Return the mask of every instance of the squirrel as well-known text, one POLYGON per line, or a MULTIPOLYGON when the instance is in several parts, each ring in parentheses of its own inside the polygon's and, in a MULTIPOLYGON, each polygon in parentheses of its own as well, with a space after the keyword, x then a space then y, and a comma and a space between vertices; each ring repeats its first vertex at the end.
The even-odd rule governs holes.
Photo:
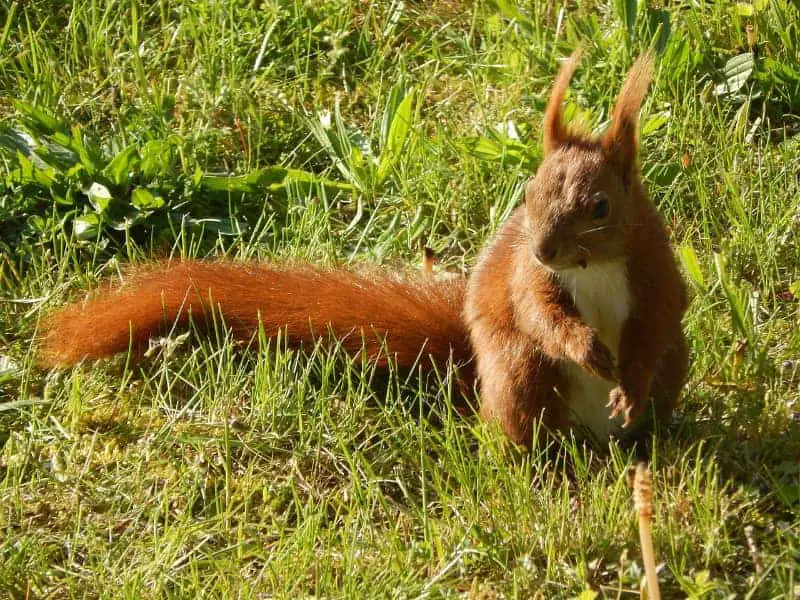
POLYGON ((350 354, 364 353, 384 368, 391 361, 400 368, 442 369, 454 364, 462 392, 469 395, 477 388, 479 413, 486 421, 496 421, 513 443, 529 446, 537 421, 553 431, 586 430, 594 439, 606 440, 641 418, 651 403, 656 420, 670 416, 688 371, 688 350, 681 323, 687 304, 685 287, 670 246, 664 222, 649 199, 637 165, 637 116, 653 74, 653 54, 646 51, 633 65, 617 99, 608 131, 598 137, 565 127, 561 106, 580 55, 577 51, 561 65, 543 119, 544 159, 526 186, 524 198, 484 250, 469 278, 438 279, 424 273, 416 276, 292 265, 189 260, 138 267, 119 288, 105 288, 85 300, 59 309, 44 318, 38 362, 43 367, 65 366, 130 350, 140 355, 150 339, 170 324, 208 323, 219 310, 235 337, 249 340, 261 326, 268 337, 284 333, 289 346, 297 347, 330 335, 350 354))

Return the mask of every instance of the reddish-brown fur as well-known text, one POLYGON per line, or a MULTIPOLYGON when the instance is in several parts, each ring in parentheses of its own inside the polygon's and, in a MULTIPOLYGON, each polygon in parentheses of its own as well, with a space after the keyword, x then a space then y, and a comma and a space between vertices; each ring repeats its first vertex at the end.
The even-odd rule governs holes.
POLYGON ((481 415, 488 420, 496 420, 512 439, 523 444, 530 439, 530 422, 540 416, 553 427, 562 428, 569 420, 559 399, 563 361, 572 361, 590 373, 619 384, 609 394, 610 415, 624 414, 626 425, 642 415, 652 395, 658 417, 670 413, 685 377, 688 355, 680 323, 686 304, 684 288, 660 217, 648 199, 636 167, 636 119, 652 73, 652 56, 646 54, 634 65, 617 101, 612 126, 601 139, 568 132, 562 123, 561 103, 578 55, 567 60, 557 80, 544 120, 545 160, 526 191, 526 203, 511 216, 485 251, 469 283, 465 311, 477 360, 477 371, 481 392, 481 415), (560 271, 611 261, 624 261, 632 304, 615 353, 601 342, 597 331, 586 324, 559 278, 560 271), (611 205, 611 213, 602 227, 591 227, 592 199, 597 192, 611 205))
POLYGON ((400 367, 410 367, 418 362, 424 368, 431 366, 423 357, 428 354, 442 367, 451 356, 456 365, 470 362, 469 336, 460 318, 465 281, 393 277, 387 274, 360 274, 345 270, 328 270, 306 265, 280 267, 269 264, 187 261, 170 264, 158 264, 132 270, 120 288, 101 291, 83 302, 63 308, 45 319, 40 361, 47 366, 67 365, 86 359, 95 359, 126 351, 130 345, 137 354, 147 348, 148 340, 176 323, 185 324, 190 316, 196 324, 208 324, 214 313, 221 314, 235 336, 249 340, 261 324, 269 337, 284 331, 290 345, 295 346, 332 336, 352 355, 364 350, 370 358, 385 366, 390 355, 400 367))
POLYGON ((566 130, 560 108, 577 60, 577 53, 566 62, 556 81, 544 120, 545 159, 526 191, 526 200, 501 228, 482 255, 468 283, 462 280, 439 281, 427 276, 405 278, 302 266, 187 261, 135 269, 121 289, 101 291, 84 303, 63 308, 46 319, 40 361, 46 365, 65 365, 132 349, 138 352, 165 326, 191 319, 203 323, 218 308, 235 335, 250 339, 261 322, 268 336, 284 330, 292 346, 332 335, 351 353, 365 352, 384 365, 389 354, 402 366, 430 367, 425 354, 439 367, 452 358, 465 382, 471 381, 475 355, 483 418, 497 421, 512 440, 527 445, 536 419, 555 429, 568 429, 572 418, 560 401, 570 385, 568 365, 577 365, 595 381, 614 381, 608 400, 611 415, 624 414, 626 425, 640 416, 652 398, 657 416, 669 414, 682 386, 689 360, 680 322, 686 305, 684 288, 660 217, 648 198, 636 165, 636 117, 651 77, 653 60, 649 53, 636 61, 620 94, 609 131, 599 139, 566 130), (601 340, 600 331, 586 322, 563 278, 577 269, 597 266, 620 268, 628 283, 623 298, 625 321, 619 325, 619 348, 610 348, 601 340))

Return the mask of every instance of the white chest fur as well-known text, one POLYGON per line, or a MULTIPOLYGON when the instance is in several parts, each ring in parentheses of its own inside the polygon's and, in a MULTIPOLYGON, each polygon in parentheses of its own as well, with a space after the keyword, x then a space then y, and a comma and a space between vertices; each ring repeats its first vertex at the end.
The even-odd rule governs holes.
MULTIPOLYGON (((631 301, 626 269, 623 261, 591 265, 584 269, 570 269, 559 273, 560 282, 570 294, 583 320, 598 330, 601 341, 617 356, 623 326, 629 314, 631 301)), ((606 407, 608 395, 615 384, 591 375, 573 363, 566 361, 561 369, 566 380, 566 389, 559 391, 569 407, 571 418, 576 425, 588 428, 596 438, 604 440, 621 427, 622 419, 609 420, 610 409, 606 407)))

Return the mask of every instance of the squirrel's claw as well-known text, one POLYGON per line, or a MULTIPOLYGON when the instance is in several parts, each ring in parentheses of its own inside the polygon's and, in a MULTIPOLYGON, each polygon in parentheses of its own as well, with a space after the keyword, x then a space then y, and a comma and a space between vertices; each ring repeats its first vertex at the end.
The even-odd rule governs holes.
POLYGON ((599 338, 593 335, 591 338, 587 349, 579 364, 586 370, 594 375, 610 381, 616 381, 616 370, 613 355, 606 345, 601 342, 599 338))
POLYGON ((623 427, 628 427, 640 416, 643 411, 643 407, 641 403, 631 399, 621 386, 617 386, 610 391, 609 396, 609 401, 606 406, 612 410, 609 419, 614 419, 621 415, 624 415, 623 427))

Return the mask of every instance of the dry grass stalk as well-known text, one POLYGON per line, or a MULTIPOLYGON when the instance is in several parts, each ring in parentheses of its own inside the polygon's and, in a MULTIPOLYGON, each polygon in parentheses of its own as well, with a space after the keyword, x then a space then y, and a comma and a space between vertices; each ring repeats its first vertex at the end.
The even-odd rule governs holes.
POLYGON ((633 484, 634 505, 638 515, 639 533, 646 578, 646 597, 652 600, 660 600, 660 594, 656 566, 655 556, 653 548, 650 521, 653 513, 652 500, 652 489, 650 471, 644 463, 639 463, 636 468, 633 484))

